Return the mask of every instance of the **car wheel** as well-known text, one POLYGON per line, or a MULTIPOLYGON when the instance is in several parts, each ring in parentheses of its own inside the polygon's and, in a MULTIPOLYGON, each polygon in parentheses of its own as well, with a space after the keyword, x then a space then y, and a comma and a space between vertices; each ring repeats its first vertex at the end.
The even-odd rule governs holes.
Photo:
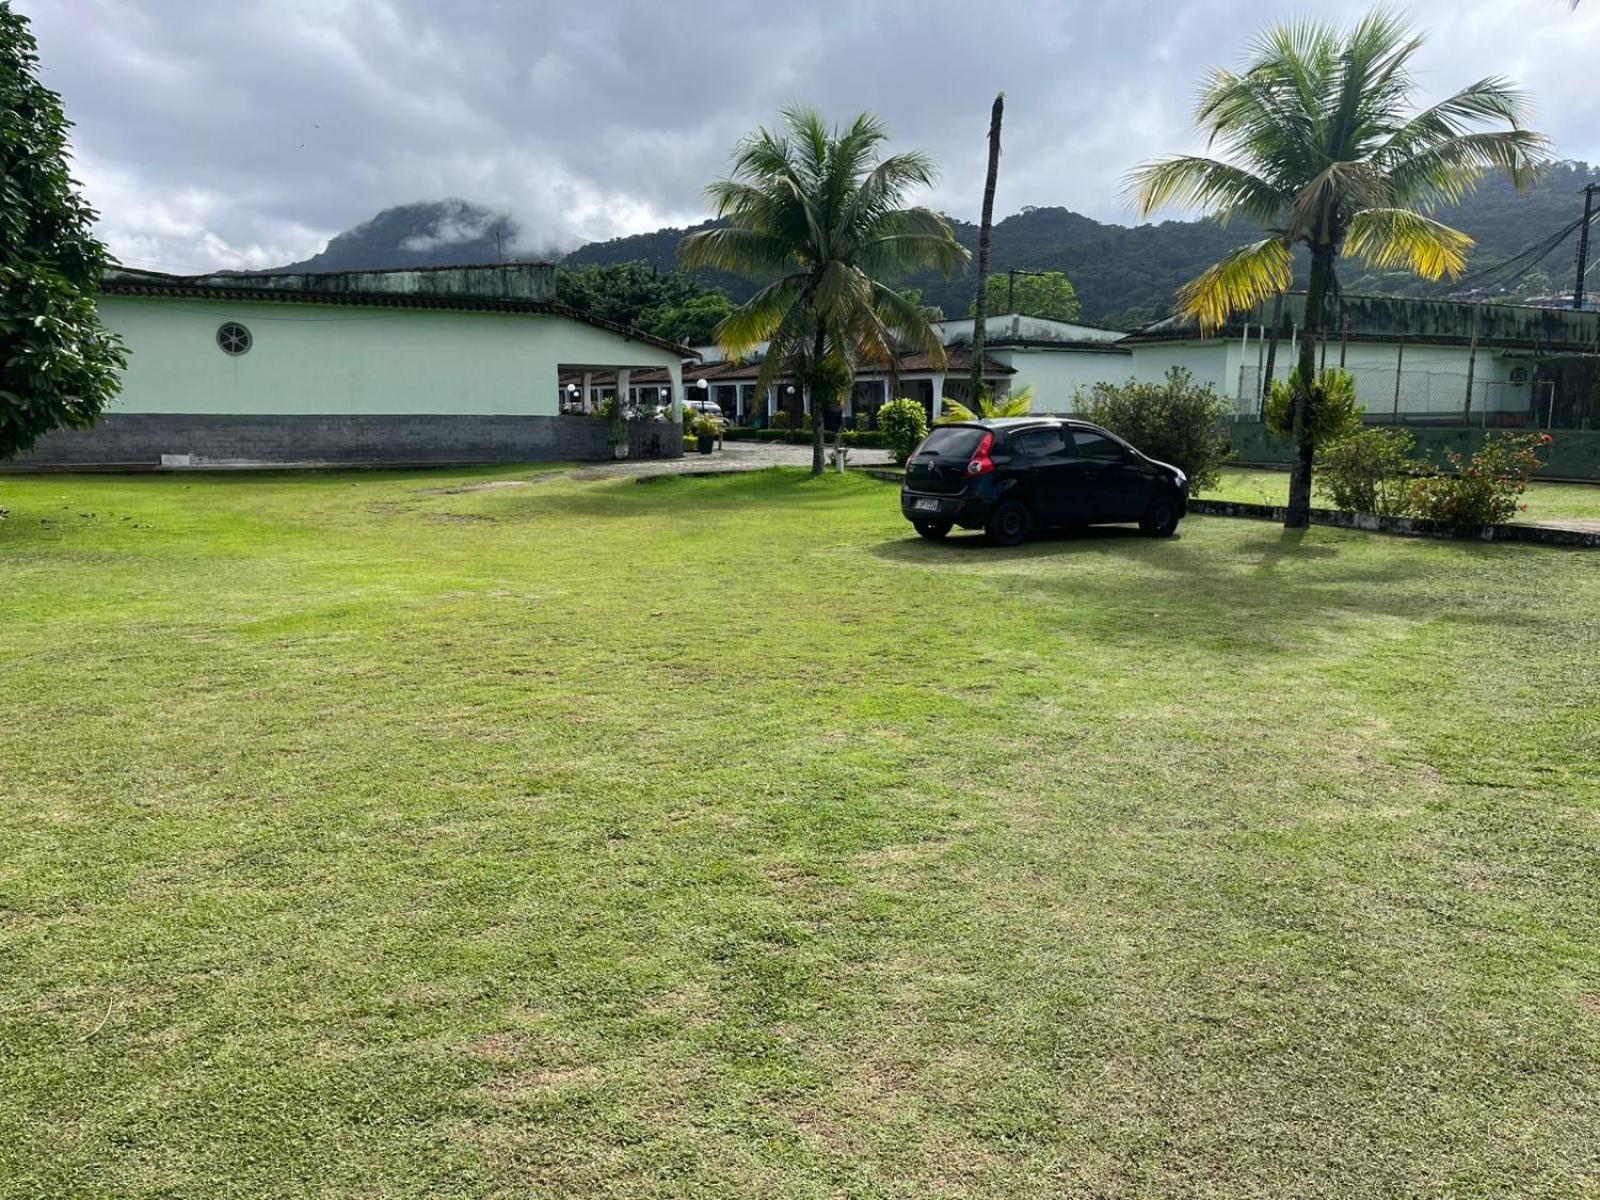
POLYGON ((913 521, 916 532, 922 537, 933 540, 943 539, 949 534, 952 528, 950 524, 928 521, 913 521))
POLYGON ((990 515, 985 527, 986 538, 992 543, 1001 546, 1016 546, 1025 540, 1031 531, 1032 520, 1025 506, 1015 501, 1008 501, 997 506, 990 515))
POLYGON ((1179 521, 1179 510, 1176 501, 1167 497, 1158 497, 1150 505, 1140 522, 1141 531, 1148 536, 1161 537, 1169 537, 1175 532, 1179 521))

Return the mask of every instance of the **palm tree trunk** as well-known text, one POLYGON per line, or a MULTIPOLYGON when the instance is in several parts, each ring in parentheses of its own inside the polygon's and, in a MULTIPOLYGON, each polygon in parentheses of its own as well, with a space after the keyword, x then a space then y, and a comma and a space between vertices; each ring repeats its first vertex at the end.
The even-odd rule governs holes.
MULTIPOLYGON (((825 414, 828 397, 819 394, 819 389, 815 381, 807 384, 809 390, 813 438, 813 453, 812 474, 819 477, 825 470, 825 414)), ((814 338, 810 375, 814 381, 821 376, 819 369, 825 350, 825 338, 820 328, 814 338)))
POLYGON ((1300 331, 1299 356, 1293 410, 1293 432, 1294 456, 1292 460, 1288 507, 1284 524, 1286 528, 1308 527, 1312 488, 1312 471, 1315 446, 1307 406, 1316 378, 1316 347, 1323 323, 1323 310, 1333 271, 1333 246, 1324 244, 1313 246, 1306 298, 1306 308, 1300 331))
POLYGON ((1258 416, 1263 415, 1265 403, 1270 391, 1272 381, 1274 377, 1278 345, 1281 331, 1284 302, 1284 293, 1279 292, 1275 299, 1273 310, 1271 332, 1267 348, 1263 375, 1259 382, 1260 402, 1258 416))
MULTIPOLYGON (((993 209, 997 178, 1004 94, 996 96, 992 109, 989 136, 989 153, 979 235, 977 292, 974 307, 970 407, 977 411, 983 380, 984 350, 987 310, 987 287, 989 272, 993 209)), ((941 397, 933 397, 935 420, 939 416, 941 397)))

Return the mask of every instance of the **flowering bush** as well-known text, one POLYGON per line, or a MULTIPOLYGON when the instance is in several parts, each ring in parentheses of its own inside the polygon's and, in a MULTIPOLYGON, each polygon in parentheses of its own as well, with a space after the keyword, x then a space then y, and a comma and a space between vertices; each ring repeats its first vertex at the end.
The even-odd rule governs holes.
POLYGON ((883 404, 878 410, 878 424, 888 441, 894 461, 903 465, 929 432, 926 414, 920 402, 903 398, 883 404))
POLYGON ((1412 481, 1412 505, 1416 515, 1464 532, 1503 522, 1527 507, 1519 502, 1534 471, 1542 464, 1538 453, 1553 441, 1548 433, 1516 435, 1507 434, 1488 441, 1469 461, 1454 451, 1447 456, 1456 474, 1423 477, 1412 481))

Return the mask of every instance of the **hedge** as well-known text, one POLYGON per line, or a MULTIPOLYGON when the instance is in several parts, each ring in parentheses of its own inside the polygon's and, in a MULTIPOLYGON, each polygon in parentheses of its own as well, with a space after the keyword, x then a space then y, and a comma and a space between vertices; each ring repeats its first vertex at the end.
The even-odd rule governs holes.
MULTIPOLYGON (((788 429, 765 429, 735 427, 726 429, 722 437, 728 441, 778 442, 796 445, 811 445, 813 436, 810 430, 788 429)), ((846 447, 859 448, 886 448, 888 443, 880 431, 845 430, 842 443, 846 447)), ((827 434, 827 445, 832 446, 834 436, 831 432, 827 434)))

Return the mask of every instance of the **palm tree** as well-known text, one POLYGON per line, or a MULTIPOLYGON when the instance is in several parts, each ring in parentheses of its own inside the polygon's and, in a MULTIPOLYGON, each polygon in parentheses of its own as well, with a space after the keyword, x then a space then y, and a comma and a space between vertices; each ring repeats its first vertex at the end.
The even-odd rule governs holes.
POLYGON ((1002 91, 993 102, 988 140, 988 162, 981 214, 978 248, 978 274, 973 310, 974 318, 973 351, 970 384, 973 395, 978 396, 983 388, 987 309, 987 299, 993 219, 993 211, 1000 151, 1000 139, 1005 96, 1002 91))
POLYGON ((1485 78, 1423 110, 1413 111, 1409 63, 1424 40, 1393 13, 1377 9, 1347 32, 1316 22, 1298 22, 1271 27, 1252 45, 1240 71, 1217 70, 1202 91, 1195 119, 1221 157, 1182 155, 1143 164, 1129 176, 1129 195, 1144 216, 1169 203, 1192 206, 1222 220, 1237 215, 1256 221, 1267 235, 1232 252, 1180 290, 1180 308, 1210 331, 1233 313, 1290 288, 1295 247, 1309 247, 1310 269, 1294 387, 1293 427, 1296 449, 1286 526, 1308 523, 1314 443, 1306 414, 1315 388, 1315 349, 1330 297, 1336 293, 1335 261, 1341 252, 1381 268, 1407 267, 1428 280, 1460 274, 1472 239, 1426 215, 1434 204, 1459 200, 1487 170, 1505 171, 1519 188, 1547 161, 1547 138, 1522 127, 1527 111, 1525 96, 1500 77, 1485 78))
POLYGON ((1035 396, 1034 387, 1030 384, 1002 399, 997 399, 987 386, 980 388, 977 401, 978 407, 976 412, 960 401, 947 397, 943 398, 942 413, 936 423, 964 422, 978 420, 990 420, 1024 416, 1030 413, 1035 396))
POLYGON ((901 347, 915 347, 942 364, 945 349, 919 306, 887 285, 885 280, 930 267, 950 273, 969 258, 945 219, 927 208, 903 205, 908 191, 933 184, 937 168, 922 152, 883 155, 887 132, 879 118, 863 113, 846 128, 829 128, 817 110, 797 106, 784 111, 782 131, 761 128, 738 144, 729 176, 706 189, 724 226, 687 235, 679 250, 686 269, 713 268, 765 280, 765 287, 716 326, 715 339, 731 358, 741 358, 768 342, 756 383, 762 389, 789 372, 810 388, 813 417, 813 474, 822 473, 824 413, 849 386, 858 362, 884 363, 893 374, 901 347))

